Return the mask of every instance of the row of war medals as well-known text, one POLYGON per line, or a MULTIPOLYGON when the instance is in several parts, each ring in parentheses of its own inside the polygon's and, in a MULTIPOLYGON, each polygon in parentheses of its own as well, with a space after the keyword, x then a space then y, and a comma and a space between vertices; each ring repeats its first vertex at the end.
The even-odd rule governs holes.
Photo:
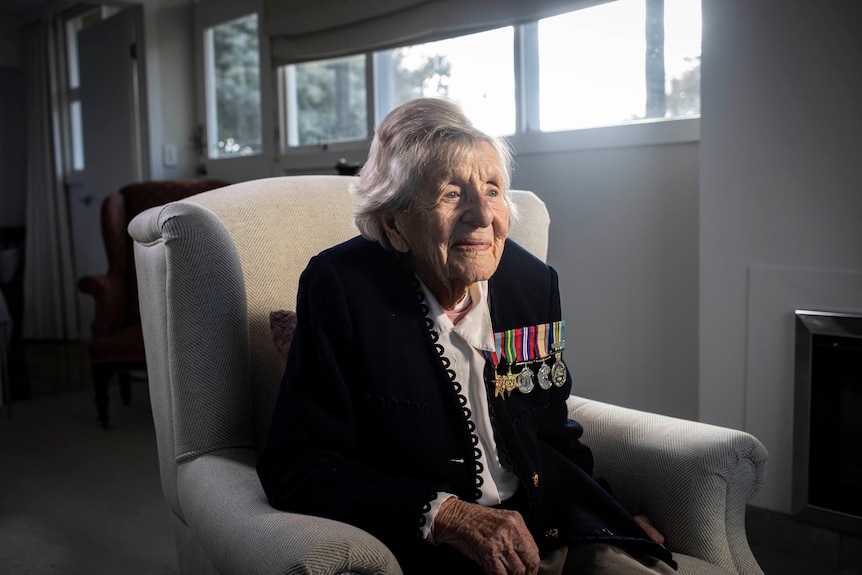
MULTIPOLYGON (((496 377, 495 382, 495 397, 500 396, 506 397, 516 389, 525 394, 532 392, 537 381, 540 389, 547 390, 552 386, 561 387, 566 381, 567 371, 561 355, 566 343, 563 338, 564 321, 548 324, 547 336, 551 354, 544 359, 526 357, 530 354, 527 349, 515 350, 515 362, 506 362, 507 370, 505 374, 499 374, 496 361, 495 366, 496 377), (538 361, 543 361, 535 373, 529 365, 538 361), (513 369, 521 365, 525 367, 518 373, 513 373, 513 369), (553 365, 549 365, 552 356, 554 360, 553 365), (558 339, 552 342, 555 335, 558 339)), ((520 336, 526 328, 495 334, 496 340, 497 353, 494 359, 502 362, 504 357, 503 348, 508 348, 510 355, 514 347, 508 344, 511 340, 520 336), (504 344, 502 340, 508 342, 504 344)))

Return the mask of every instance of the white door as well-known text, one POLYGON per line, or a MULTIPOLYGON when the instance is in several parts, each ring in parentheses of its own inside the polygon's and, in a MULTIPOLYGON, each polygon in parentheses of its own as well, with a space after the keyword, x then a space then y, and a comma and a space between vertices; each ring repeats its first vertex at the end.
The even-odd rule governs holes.
MULTIPOLYGON (((78 36, 78 45, 84 157, 84 171, 80 181, 71 185, 69 190, 76 273, 77 277, 106 273, 107 261, 101 234, 100 212, 103 199, 127 184, 139 181, 147 177, 143 129, 145 116, 142 16, 142 8, 138 6, 120 12, 102 21, 82 29, 78 36)), ((81 324, 86 336, 89 332, 95 306, 91 296, 80 294, 81 324)))

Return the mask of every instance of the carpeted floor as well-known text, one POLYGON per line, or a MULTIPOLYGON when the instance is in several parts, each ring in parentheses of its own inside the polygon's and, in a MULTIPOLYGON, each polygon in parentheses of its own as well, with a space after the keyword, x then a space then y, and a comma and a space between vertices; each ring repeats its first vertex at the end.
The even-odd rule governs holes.
POLYGON ((83 574, 92 575, 105 574, 144 575, 177 573, 176 556, 169 510, 162 496, 153 428, 145 380, 133 380, 133 399, 128 407, 117 401, 118 389, 112 386, 111 429, 105 432, 98 426, 91 390, 69 391, 12 402, 11 419, 7 418, 6 406, 0 407, 0 572, 14 574, 64 575, 83 574))

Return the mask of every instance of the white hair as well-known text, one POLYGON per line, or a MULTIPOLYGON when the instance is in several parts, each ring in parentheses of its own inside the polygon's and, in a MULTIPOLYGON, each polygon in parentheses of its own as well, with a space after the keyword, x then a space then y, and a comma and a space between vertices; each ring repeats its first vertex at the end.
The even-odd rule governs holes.
POLYGON ((388 216, 408 210, 422 184, 434 180, 455 161, 481 143, 490 144, 497 153, 503 174, 503 194, 505 201, 509 203, 507 192, 511 184, 512 156, 510 147, 504 139, 492 137, 475 128, 458 105, 448 100, 437 98, 423 98, 410 101, 396 108, 385 117, 377 129, 367 161, 360 171, 360 180, 352 190, 355 202, 354 221, 362 236, 378 242, 387 249, 392 249, 383 223, 388 216))

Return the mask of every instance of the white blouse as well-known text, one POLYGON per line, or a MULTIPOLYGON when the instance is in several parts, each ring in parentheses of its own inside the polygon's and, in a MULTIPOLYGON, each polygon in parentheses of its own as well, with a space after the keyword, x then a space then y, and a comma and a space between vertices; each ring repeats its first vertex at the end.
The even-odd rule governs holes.
MULTIPOLYGON (((494 350, 493 329, 488 302, 488 281, 478 282, 471 285, 467 296, 450 314, 455 317, 462 316, 455 325, 427 287, 419 280, 429 308, 429 317, 434 323, 434 329, 439 335, 438 343, 443 346, 445 356, 450 360, 452 369, 466 399, 479 441, 482 484, 480 488, 482 494, 477 503, 487 506, 497 505, 513 496, 519 487, 519 480, 513 471, 504 467, 500 461, 490 419, 487 394, 484 382, 484 373, 486 362, 485 352, 494 350), (466 306, 471 306, 466 315, 462 315, 466 306)), ((446 493, 438 493, 437 498, 431 502, 431 510, 426 513, 426 521, 422 529, 423 536, 430 539, 430 530, 433 519, 443 502, 454 495, 446 493)))

